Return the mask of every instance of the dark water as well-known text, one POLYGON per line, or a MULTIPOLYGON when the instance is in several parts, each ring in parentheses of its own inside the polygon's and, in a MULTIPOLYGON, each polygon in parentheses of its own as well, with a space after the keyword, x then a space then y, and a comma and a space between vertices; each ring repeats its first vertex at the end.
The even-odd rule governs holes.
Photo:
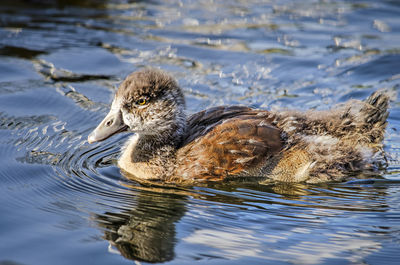
POLYGON ((165 262, 176 264, 400 264, 400 98, 400 1, 185 1, 101 1, 1 0, 0 8, 0 264, 144 264, 148 262, 165 262), (115 164, 120 145, 127 137, 122 135, 96 145, 87 145, 87 135, 105 115, 115 88, 128 73, 147 65, 159 67, 174 74, 185 91, 189 113, 220 104, 242 104, 263 108, 323 109, 352 98, 363 99, 376 89, 385 88, 393 94, 385 143, 389 165, 377 173, 375 182, 320 185, 249 184, 243 183, 175 188, 142 186, 124 179, 115 164))

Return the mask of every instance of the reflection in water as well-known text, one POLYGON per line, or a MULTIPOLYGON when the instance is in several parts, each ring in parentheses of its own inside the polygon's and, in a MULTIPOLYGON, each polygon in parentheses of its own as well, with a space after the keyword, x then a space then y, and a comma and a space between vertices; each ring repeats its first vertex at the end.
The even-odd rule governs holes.
POLYGON ((108 212, 101 215, 95 215, 96 221, 104 232, 104 238, 110 242, 112 246, 116 247, 125 258, 149 262, 165 262, 174 259, 174 250, 176 239, 175 237, 176 233, 175 225, 185 213, 185 196, 170 194, 165 195, 142 191, 137 196, 137 204, 134 209, 115 213, 108 212))
MULTIPOLYGON (((247 257, 256 257, 266 261, 278 261, 283 254, 290 260, 296 260, 309 264, 319 264, 328 258, 358 253, 349 257, 349 261, 355 262, 382 249, 382 244, 374 240, 374 235, 360 226, 357 232, 345 229, 337 233, 339 227, 333 228, 330 233, 324 233, 326 218, 331 218, 330 222, 340 226, 343 218, 353 220, 351 212, 369 215, 387 212, 391 207, 382 199, 387 195, 388 183, 382 183, 374 190, 353 184, 321 185, 314 186, 298 184, 278 183, 266 185, 258 185, 254 183, 210 184, 199 188, 196 192, 192 189, 191 196, 199 199, 199 205, 193 204, 188 205, 188 196, 182 194, 182 190, 191 190, 184 187, 175 189, 158 187, 141 187, 135 197, 136 203, 132 209, 93 215, 95 221, 104 233, 104 238, 123 256, 129 259, 150 262, 165 262, 175 259, 176 235, 176 226, 184 215, 195 216, 204 222, 195 219, 192 232, 180 240, 186 244, 200 247, 199 252, 195 251, 190 255, 200 259, 205 255, 220 259, 237 260, 247 257), (211 219, 211 224, 216 221, 211 215, 231 220, 236 224, 243 222, 243 225, 233 225, 229 222, 209 226, 206 220, 211 219), (281 249, 276 249, 267 255, 264 249, 273 248, 277 245, 286 246, 281 249), (242 221, 239 210, 248 212, 242 221), (208 249, 205 254, 201 251, 204 247, 208 249), (335 213, 339 209, 342 213, 335 213), (258 229, 254 229, 255 224, 258 229)), ((385 229, 381 227, 376 229, 378 234, 385 229)))

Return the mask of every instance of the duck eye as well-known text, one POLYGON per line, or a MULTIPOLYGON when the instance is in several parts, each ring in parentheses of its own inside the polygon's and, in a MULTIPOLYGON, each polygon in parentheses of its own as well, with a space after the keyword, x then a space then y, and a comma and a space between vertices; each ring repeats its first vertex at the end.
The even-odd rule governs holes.
POLYGON ((136 101, 137 106, 138 105, 142 105, 142 106, 146 104, 147 104, 147 100, 144 98, 140 98, 140 99, 136 101))

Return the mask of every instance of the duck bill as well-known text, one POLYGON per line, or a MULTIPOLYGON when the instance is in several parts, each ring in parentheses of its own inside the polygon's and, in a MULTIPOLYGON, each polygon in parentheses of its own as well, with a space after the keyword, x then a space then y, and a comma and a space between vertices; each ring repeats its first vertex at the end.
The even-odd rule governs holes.
POLYGON ((115 134, 125 131, 127 131, 128 127, 123 121, 122 114, 120 110, 111 110, 103 120, 97 127, 88 137, 88 142, 91 143, 102 141, 110 137, 115 134))

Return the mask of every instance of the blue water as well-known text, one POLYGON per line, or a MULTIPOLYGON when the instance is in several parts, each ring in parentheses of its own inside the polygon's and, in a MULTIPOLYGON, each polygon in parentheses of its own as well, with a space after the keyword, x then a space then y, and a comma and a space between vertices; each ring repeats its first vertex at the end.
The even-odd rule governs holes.
POLYGON ((0 9, 0 264, 141 264, 152 263, 183 264, 399 264, 400 253, 400 1, 239 1, 155 1, 1 0, 0 9), (145 66, 159 67, 174 75, 185 92, 188 113, 223 104, 239 104, 268 109, 290 108, 299 109, 325 109, 352 98, 363 99, 377 89, 386 89, 392 96, 385 143, 388 164, 377 172, 374 181, 312 185, 272 183, 267 185, 252 183, 235 183, 181 187, 145 186, 125 179, 114 164, 126 135, 120 135, 99 144, 89 145, 86 141, 87 135, 105 115, 117 86, 129 73, 145 66))

